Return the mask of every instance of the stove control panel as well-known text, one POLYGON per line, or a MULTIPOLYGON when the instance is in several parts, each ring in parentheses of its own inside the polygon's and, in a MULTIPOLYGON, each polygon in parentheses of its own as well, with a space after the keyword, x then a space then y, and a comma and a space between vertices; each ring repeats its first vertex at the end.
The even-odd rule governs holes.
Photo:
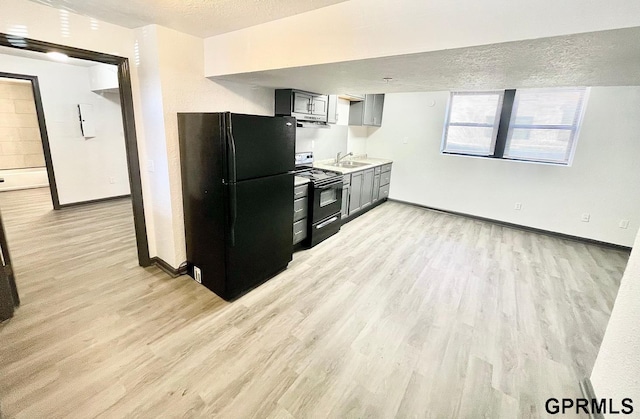
POLYGON ((296 153, 295 156, 295 166, 312 166, 313 164, 313 152, 302 152, 300 153, 296 153))

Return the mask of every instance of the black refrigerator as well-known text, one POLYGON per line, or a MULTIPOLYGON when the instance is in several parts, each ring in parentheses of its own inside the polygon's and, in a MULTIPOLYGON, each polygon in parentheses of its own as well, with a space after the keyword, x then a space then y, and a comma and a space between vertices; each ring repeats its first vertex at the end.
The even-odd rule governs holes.
POLYGON ((291 117, 271 117, 226 113, 178 113, 178 120, 188 274, 227 301, 235 298, 284 270, 292 259, 294 182, 295 119, 291 117))

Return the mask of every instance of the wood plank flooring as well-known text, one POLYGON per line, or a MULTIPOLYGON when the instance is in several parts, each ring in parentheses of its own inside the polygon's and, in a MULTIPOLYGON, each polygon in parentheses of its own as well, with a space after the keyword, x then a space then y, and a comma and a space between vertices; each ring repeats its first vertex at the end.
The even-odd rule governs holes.
POLYGON ((0 325, 0 401, 3 417, 32 418, 208 417, 227 418, 486 418, 545 417, 544 402, 549 397, 580 397, 578 383, 592 368, 628 256, 625 252, 555 238, 392 202, 385 203, 343 227, 342 232, 313 249, 296 253, 288 270, 233 303, 225 302, 187 277, 172 279, 156 268, 138 268, 130 201, 122 200, 52 211, 47 189, 1 193, 0 201, 22 300, 15 318, 0 325))

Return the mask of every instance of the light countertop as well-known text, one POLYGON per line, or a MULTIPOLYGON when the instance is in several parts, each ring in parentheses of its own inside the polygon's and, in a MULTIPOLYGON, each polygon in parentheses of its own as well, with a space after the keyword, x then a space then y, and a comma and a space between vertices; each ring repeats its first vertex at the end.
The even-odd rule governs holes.
POLYGON ((352 161, 360 163, 367 163, 367 166, 353 167, 337 167, 330 164, 336 161, 334 159, 322 160, 314 163, 314 167, 321 169, 329 170, 337 172, 344 174, 348 174, 356 172, 373 168, 379 166, 393 163, 392 160, 377 158, 370 158, 372 157, 362 158, 357 157, 355 158, 348 158, 341 161, 352 161))
POLYGON ((294 178, 294 187, 297 186, 299 186, 307 183, 310 182, 310 179, 304 177, 296 176, 294 178))

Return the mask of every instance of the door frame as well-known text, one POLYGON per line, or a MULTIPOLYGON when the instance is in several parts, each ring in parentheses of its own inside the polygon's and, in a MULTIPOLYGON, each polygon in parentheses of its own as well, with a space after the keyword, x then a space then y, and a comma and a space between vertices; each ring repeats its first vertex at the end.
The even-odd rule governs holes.
MULTIPOLYGON (((152 261, 149 255, 148 241, 144 211, 144 206, 137 139, 134 116, 134 110, 131 81, 130 67, 128 58, 83 49, 0 33, 0 46, 44 53, 51 52, 59 52, 71 57, 117 66, 121 108, 124 132, 131 195, 139 265, 144 267, 152 265, 152 261)), ((46 135, 46 131, 41 128, 45 125, 44 112, 38 112, 38 118, 41 129, 41 136, 46 135)), ((36 95, 34 89, 34 98, 38 107, 39 87, 36 95)), ((56 208, 57 192, 56 188, 55 199, 52 188, 52 199, 56 208)), ((31 86, 38 86, 36 76, 25 76, 35 78, 31 86)), ((52 169, 50 175, 47 167, 48 174, 55 184, 55 179, 52 169)), ((45 154, 45 162, 48 154, 50 160, 50 149, 45 154)), ((61 205, 57 201, 58 208, 61 205)))

